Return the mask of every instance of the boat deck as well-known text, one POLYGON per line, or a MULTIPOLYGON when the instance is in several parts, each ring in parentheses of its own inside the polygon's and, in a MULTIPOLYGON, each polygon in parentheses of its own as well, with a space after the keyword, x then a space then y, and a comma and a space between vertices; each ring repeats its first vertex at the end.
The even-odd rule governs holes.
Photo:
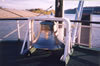
MULTIPOLYGON (((22 47, 22 40, 21 42, 15 41, 4 41, 0 42, 0 66, 65 66, 65 63, 59 60, 59 59, 63 53, 63 50, 51 51, 37 49, 35 53, 34 53, 30 56, 29 57, 27 56, 20 55, 21 45, 22 47)), ((69 60, 68 66, 100 66, 100 52, 91 50, 84 49, 79 47, 74 47, 74 51, 75 50, 72 56, 70 58, 70 62, 69 60)))

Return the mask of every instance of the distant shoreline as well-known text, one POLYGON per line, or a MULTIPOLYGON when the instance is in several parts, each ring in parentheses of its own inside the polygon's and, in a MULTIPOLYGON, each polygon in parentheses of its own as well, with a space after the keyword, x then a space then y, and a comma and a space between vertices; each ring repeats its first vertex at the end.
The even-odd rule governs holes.
POLYGON ((52 12, 54 15, 55 11, 56 10, 52 10, 54 9, 47 11, 39 8, 37 9, 29 9, 27 10, 34 13, 38 13, 41 14, 39 13, 46 15, 50 15, 52 12))
MULTIPOLYGON (((83 13, 86 14, 99 14, 100 16, 100 7, 98 6, 99 7, 95 6, 97 7, 84 7, 83 9, 83 13)), ((73 8, 75 9, 69 9, 64 11, 65 14, 75 14, 77 9, 78 8, 73 8)))

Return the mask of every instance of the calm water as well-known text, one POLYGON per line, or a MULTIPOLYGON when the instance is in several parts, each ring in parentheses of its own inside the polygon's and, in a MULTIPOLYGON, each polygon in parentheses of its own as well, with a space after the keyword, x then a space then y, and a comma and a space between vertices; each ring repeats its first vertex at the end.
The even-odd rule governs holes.
MULTIPOLYGON (((0 21, 0 41, 5 40, 17 40, 18 39, 17 34, 17 27, 16 23, 17 25, 16 21, 0 21)), ((100 37, 99 39, 100 35, 100 28, 94 28, 96 25, 96 27, 100 27, 100 25, 95 24, 91 24, 91 26, 93 26, 91 29, 91 35, 92 39, 91 37, 91 43, 93 47, 100 47, 100 43, 99 45, 100 41, 100 37)), ((27 23, 28 25, 28 21, 20 21, 20 25, 21 29, 20 28, 21 34, 21 40, 23 40, 24 39, 26 30, 28 26, 27 23)), ((99 21, 100 19, 100 15, 91 15, 91 21, 99 21)), ((75 14, 65 14, 65 17, 70 19, 73 20, 75 19, 75 14)), ((37 34, 39 27, 39 22, 36 22, 35 25, 35 30, 37 31, 35 31, 37 34)), ((50 17, 48 16, 42 16, 45 17, 50 17)))

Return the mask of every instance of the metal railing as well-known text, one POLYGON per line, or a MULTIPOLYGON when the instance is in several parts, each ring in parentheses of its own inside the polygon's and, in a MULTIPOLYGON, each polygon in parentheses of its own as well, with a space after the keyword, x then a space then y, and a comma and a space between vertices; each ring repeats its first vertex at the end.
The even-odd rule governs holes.
POLYGON ((90 32, 89 32, 89 35, 88 36, 86 36, 85 35, 83 36, 83 35, 81 35, 82 32, 82 29, 80 30, 80 40, 78 40, 74 43, 82 46, 86 46, 90 48, 97 48, 100 47, 99 42, 96 42, 96 44, 93 42, 93 40, 96 40, 97 41, 96 39, 98 38, 99 39, 99 37, 96 37, 96 35, 98 35, 99 36, 99 34, 93 34, 94 29, 97 33, 100 32, 100 30, 99 30, 100 26, 96 26, 96 25, 99 25, 100 23, 99 21, 88 21, 88 20, 70 20, 71 22, 78 22, 79 23, 82 24, 82 23, 85 23, 85 24, 90 24, 90 25, 81 25, 81 28, 89 29, 90 32), (89 37, 88 41, 89 41, 88 43, 83 42, 81 38, 83 37, 87 39, 87 37, 89 37), (93 45, 99 44, 97 46, 94 47, 93 45), (93 36, 95 36, 93 37, 93 36), (94 24, 95 24, 95 25, 94 24), (96 30, 95 29, 96 29, 96 30), (95 37, 95 38, 94 38, 95 37), (82 42, 81 42, 82 41, 82 42))
MULTIPOLYGON (((28 51, 30 47, 30 43, 31 44, 33 39, 34 39, 33 35, 34 31, 33 27, 34 23, 34 21, 45 21, 46 20, 55 22, 56 21, 60 21, 65 23, 67 25, 65 26, 67 30, 66 31, 65 44, 64 42, 65 45, 64 54, 61 58, 62 61, 66 61, 66 57, 69 56, 70 52, 70 48, 71 44, 70 46, 71 38, 71 30, 70 32, 71 27, 70 20, 66 18, 67 19, 61 18, 35 18, 31 17, 29 18, 14 18, 0 19, 1 20, 28 20, 28 29, 27 27, 26 32, 23 44, 21 50, 20 54, 24 54, 23 53, 25 47, 26 41, 27 43, 27 49, 28 51)), ((18 31, 18 35, 20 39, 20 34, 19 25, 17 22, 18 26, 17 24, 18 31)))
MULTIPOLYGON (((31 41, 35 39, 34 38, 33 35, 32 37, 34 30, 32 27, 32 26, 34 23, 34 21, 43 21, 47 20, 54 21, 61 21, 65 22, 67 31, 66 32, 66 36, 65 40, 66 38, 65 42, 65 46, 64 55, 62 59, 60 60, 66 61, 65 58, 66 60, 66 56, 68 56, 70 52, 70 48, 71 36, 71 30, 70 32, 71 28, 71 24, 69 23, 74 22, 82 23, 83 22, 88 23, 86 22, 90 23, 94 24, 92 23, 96 24, 100 24, 100 22, 84 21, 74 20, 70 20, 66 18, 67 19, 61 18, 35 18, 29 17, 31 18, 3 18, 1 19, 0 17, 1 22, 3 20, 17 20, 17 24, 18 34, 18 39, 20 39, 20 33, 19 24, 19 20, 27 20, 28 22, 28 29, 27 27, 26 32, 23 44, 22 48, 20 53, 22 54, 23 53, 26 41, 27 41, 27 49, 29 49, 31 41)), ((88 28, 92 26, 81 26, 83 27, 87 27, 88 28)), ((100 27, 95 27, 98 28, 100 27)))
POLYGON ((67 31, 66 30, 66 35, 67 35, 65 39, 65 44, 64 42, 65 46, 64 55, 61 59, 61 60, 66 61, 66 56, 69 56, 70 52, 70 48, 71 44, 70 46, 71 36, 71 32, 70 34, 71 30, 70 32, 71 27, 70 20, 69 19, 57 18, 28 18, 29 20, 29 29, 27 29, 24 41, 21 51, 21 53, 22 55, 24 50, 25 44, 28 38, 29 38, 27 45, 27 49, 31 48, 30 47, 30 42, 31 44, 33 38, 32 34, 33 36, 32 32, 33 34, 34 30, 32 27, 32 24, 34 24, 34 21, 43 21, 47 20, 55 22, 56 21, 61 21, 65 22, 67 31), (33 32, 32 31, 33 29, 33 32))

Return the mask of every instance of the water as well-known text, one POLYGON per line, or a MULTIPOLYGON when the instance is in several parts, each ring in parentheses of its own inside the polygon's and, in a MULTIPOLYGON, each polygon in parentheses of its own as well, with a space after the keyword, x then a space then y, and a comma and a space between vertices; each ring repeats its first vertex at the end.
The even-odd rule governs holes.
MULTIPOLYGON (((18 39, 17 34, 17 22, 14 20, 10 21, 12 20, 9 20, 5 21, 0 21, 0 40, 17 40, 18 39)), ((22 27, 20 31, 21 31, 21 39, 23 39, 25 34, 25 32, 27 25, 26 26, 27 22, 28 21, 20 21, 20 27, 22 27)))

